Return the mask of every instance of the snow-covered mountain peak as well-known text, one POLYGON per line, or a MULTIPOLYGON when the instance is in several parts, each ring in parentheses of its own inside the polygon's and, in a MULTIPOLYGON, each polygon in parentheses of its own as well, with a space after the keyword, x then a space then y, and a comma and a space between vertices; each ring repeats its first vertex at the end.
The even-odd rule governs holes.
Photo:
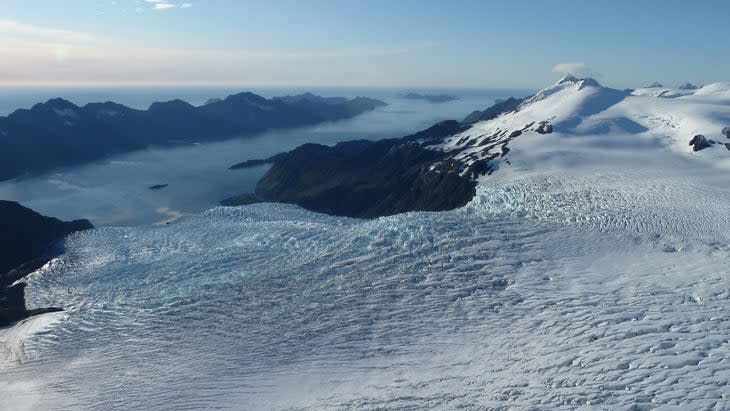
POLYGON ((603 86, 592 78, 581 79, 568 75, 556 83, 526 99, 515 109, 503 112, 495 118, 474 123, 471 128, 432 147, 453 153, 452 159, 463 163, 463 176, 478 179, 506 167, 511 170, 524 169, 538 170, 547 166, 542 161, 549 157, 571 158, 573 163, 584 161, 587 151, 597 158, 610 158, 611 152, 628 151, 632 155, 641 148, 649 157, 663 151, 708 162, 712 167, 730 168, 730 141, 721 130, 730 127, 730 83, 713 83, 698 90, 652 89, 641 89, 631 93, 603 86), (692 145, 692 141, 707 141, 708 145, 692 145), (533 157, 539 152, 544 157, 539 161, 533 157))
POLYGON ((599 82, 592 78, 580 78, 570 75, 566 75, 553 85, 546 88, 537 93, 532 97, 526 100, 523 106, 527 106, 533 103, 547 98, 557 93, 566 91, 578 91, 586 89, 602 89, 604 88, 599 82))
POLYGON ((555 85, 573 84, 577 84, 581 87, 591 86, 594 87, 602 87, 600 83, 596 80, 592 78, 588 77, 584 78, 578 78, 570 74, 567 74, 560 79, 555 85))
POLYGON ((577 82, 578 80, 579 79, 571 74, 567 74, 563 76, 556 84, 559 84, 577 82))
POLYGON ((688 82, 679 86, 678 89, 683 90, 695 90, 701 88, 701 87, 695 85, 689 82, 688 82))

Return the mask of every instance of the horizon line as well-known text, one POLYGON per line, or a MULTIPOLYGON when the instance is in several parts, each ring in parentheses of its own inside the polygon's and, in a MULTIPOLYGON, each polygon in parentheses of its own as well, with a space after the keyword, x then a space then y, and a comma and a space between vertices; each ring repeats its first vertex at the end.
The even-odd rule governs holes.
POLYGON ((395 89, 456 89, 525 90, 532 90, 536 87, 523 86, 517 87, 502 86, 442 85, 374 85, 342 84, 332 85, 310 84, 286 84, 282 83, 262 84, 228 83, 206 82, 93 82, 0 82, 0 87, 9 88, 49 88, 53 87, 62 88, 118 88, 131 87, 146 88, 150 87, 169 88, 181 87, 200 88, 322 88, 364 88, 376 89, 380 88, 395 89))

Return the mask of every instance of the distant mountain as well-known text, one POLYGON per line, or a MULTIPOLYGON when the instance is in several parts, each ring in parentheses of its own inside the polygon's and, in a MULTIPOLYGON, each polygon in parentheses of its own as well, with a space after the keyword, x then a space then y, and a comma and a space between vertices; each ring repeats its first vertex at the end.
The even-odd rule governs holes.
POLYGON ((679 86, 678 89, 683 90, 695 90, 700 88, 700 87, 688 82, 679 86))
POLYGON ((409 93, 403 96, 403 97, 407 99, 416 100, 423 100, 428 101, 432 103, 440 103, 452 101, 458 99, 458 97, 444 94, 432 95, 427 95, 416 93, 409 93))
POLYGON ((661 88, 665 87, 660 83, 658 82, 654 82, 654 83, 646 87, 647 88, 661 88))
POLYGON ((54 167, 72 165, 98 159, 113 153, 129 151, 156 145, 217 140, 237 136, 247 136, 267 129, 296 127, 349 118, 386 104, 380 101, 363 97, 348 98, 325 98, 309 94, 268 99, 249 92, 244 92, 221 99, 211 99, 204 105, 197 107, 181 100, 153 103, 148 110, 136 110, 114 102, 96 103, 79 106, 60 98, 37 104, 29 109, 20 109, 5 117, 0 117, 0 180, 6 180, 27 172, 45 171, 54 167))

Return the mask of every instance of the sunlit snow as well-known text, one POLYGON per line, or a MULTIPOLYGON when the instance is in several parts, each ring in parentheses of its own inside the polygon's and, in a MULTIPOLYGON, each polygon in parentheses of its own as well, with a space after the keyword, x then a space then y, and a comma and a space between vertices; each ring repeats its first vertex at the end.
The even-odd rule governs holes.
MULTIPOLYGON (((477 197, 463 209, 439 213, 410 213, 368 221, 324 216, 287 205, 263 204, 234 208, 216 208, 173 225, 99 229, 73 235, 66 243, 67 252, 31 277, 28 294, 33 307, 64 303, 67 312, 36 318, 1 333, 0 395, 15 405, 35 409, 177 409, 219 407, 226 409, 468 408, 507 409, 723 409, 730 394, 730 276, 730 188, 726 170, 730 153, 721 143, 695 154, 686 144, 696 132, 721 141, 721 128, 730 124, 727 89, 715 84, 676 98, 638 96, 574 81, 560 84, 515 112, 473 126, 465 135, 484 140, 547 119, 556 128, 552 134, 536 134, 530 127, 509 142, 510 153, 495 160, 497 171, 480 179, 477 197)), ((469 162, 470 145, 459 145, 461 134, 434 149, 463 149, 458 158, 469 162)))

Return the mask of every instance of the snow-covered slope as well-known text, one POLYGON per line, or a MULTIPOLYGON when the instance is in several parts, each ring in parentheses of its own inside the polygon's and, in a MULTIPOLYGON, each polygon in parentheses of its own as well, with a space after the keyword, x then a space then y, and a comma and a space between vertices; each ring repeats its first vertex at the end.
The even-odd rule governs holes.
POLYGON ((67 301, 67 313, 39 318, 0 333, 5 361, 0 361, 0 396, 10 409, 498 409, 723 410, 730 398, 730 184, 727 163, 730 152, 721 143, 694 153, 687 144, 694 133, 725 142, 720 130, 729 123, 728 85, 714 84, 676 98, 633 95, 602 87, 594 80, 566 78, 523 103, 518 110, 481 123, 432 147, 449 151, 480 179, 476 197, 465 208, 441 213, 411 213, 365 221, 314 214, 292 206, 273 204, 214 209, 176 224, 160 227, 106 228, 78 234, 67 241, 68 252, 31 277, 28 293, 31 305, 67 301))
MULTIPOLYGON (((453 158, 465 163, 464 175, 477 178, 483 170, 494 171, 521 159, 508 152, 517 146, 534 152, 548 151, 566 158, 578 151, 577 162, 587 151, 595 150, 601 158, 608 148, 633 150, 648 149, 656 151, 669 150, 710 161, 712 167, 730 168, 730 150, 723 144, 717 144, 709 149, 695 153, 689 143, 695 135, 701 134, 718 143, 730 143, 722 133, 723 128, 730 126, 730 83, 714 83, 697 90, 674 90, 673 98, 668 98, 670 89, 650 88, 637 90, 632 94, 601 86, 595 79, 583 79, 567 76, 554 85, 543 90, 520 105, 516 111, 505 113, 495 119, 476 123, 471 129, 450 138, 432 148, 453 152, 453 158), (550 125, 551 133, 544 133, 545 125, 550 125), (643 91, 666 91, 651 94, 643 91)), ((538 169, 543 165, 538 163, 531 166, 538 169)))

